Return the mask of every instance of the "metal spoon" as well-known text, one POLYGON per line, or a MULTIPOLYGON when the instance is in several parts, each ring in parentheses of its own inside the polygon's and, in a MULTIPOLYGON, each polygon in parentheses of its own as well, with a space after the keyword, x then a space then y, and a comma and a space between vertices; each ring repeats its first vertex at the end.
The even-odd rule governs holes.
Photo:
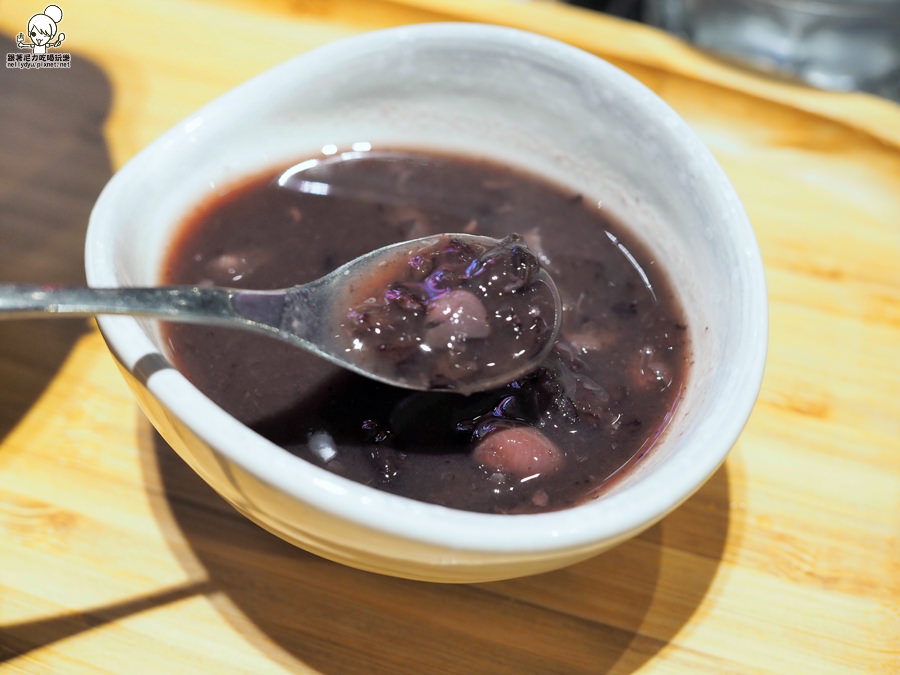
POLYGON ((402 269, 412 256, 446 242, 449 238, 483 248, 497 245, 499 240, 475 235, 454 234, 431 236, 391 245, 372 251, 345 264, 318 280, 286 289, 263 291, 215 287, 181 286, 105 288, 59 287, 9 284, 0 286, 0 319, 29 318, 49 318, 61 313, 72 317, 111 314, 146 316, 176 322, 218 325, 245 329, 273 336, 357 373, 385 383, 409 389, 471 393, 504 385, 534 369, 548 354, 556 339, 561 310, 558 292, 552 279, 542 268, 534 279, 544 307, 550 309, 542 319, 548 328, 537 343, 528 350, 520 350, 521 345, 508 346, 523 352, 510 358, 483 358, 477 368, 437 378, 428 373, 410 372, 363 349, 345 334, 347 312, 353 302, 354 292, 394 269, 402 269))

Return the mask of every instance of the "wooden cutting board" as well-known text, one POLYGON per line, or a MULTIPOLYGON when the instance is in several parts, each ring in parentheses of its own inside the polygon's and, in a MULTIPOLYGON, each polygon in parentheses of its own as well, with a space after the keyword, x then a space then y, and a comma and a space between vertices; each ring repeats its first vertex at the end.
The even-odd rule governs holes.
MULTIPOLYGON (((554 573, 505 582, 468 586, 431 585, 377 576, 339 566, 294 549, 238 516, 181 462, 139 414, 92 324, 79 321, 0 324, 0 673, 235 673, 730 672, 823 673, 900 673, 900 106, 867 96, 823 93, 738 71, 648 28, 548 2, 276 0, 262 8, 248 1, 202 2, 81 0, 61 5, 70 70, 0 72, 0 279, 75 283, 81 279, 81 243, 90 206, 113 171, 162 131, 229 87, 299 52, 343 36, 394 24, 436 20, 475 20, 507 24, 554 36, 603 56, 645 82, 683 115, 718 157, 744 201, 761 242, 771 301, 770 353, 762 392, 751 420, 724 467, 690 501, 648 532, 592 560, 554 573)), ((0 19, 0 52, 16 52, 14 37, 43 4, 6 3, 0 19)))

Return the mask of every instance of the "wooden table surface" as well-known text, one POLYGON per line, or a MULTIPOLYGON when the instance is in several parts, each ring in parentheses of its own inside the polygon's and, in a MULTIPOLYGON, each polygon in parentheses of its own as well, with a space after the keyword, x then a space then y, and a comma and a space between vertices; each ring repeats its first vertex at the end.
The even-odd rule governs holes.
MULTIPOLYGON (((296 53, 340 37, 392 24, 451 19, 504 23, 552 35, 601 55, 644 81, 685 117, 718 157, 745 202, 760 242, 769 282, 771 321, 769 360, 758 406, 724 467, 684 506, 639 537, 582 564, 541 576, 481 585, 443 586, 382 577, 339 566, 293 548, 246 521, 207 488, 157 436, 134 404, 91 322, 4 322, 0 328, 0 673, 271 672, 375 673, 732 672, 821 673, 900 672, 900 106, 867 96, 823 93, 738 71, 651 29, 554 4, 483 0, 277 0, 262 7, 242 0, 61 3, 70 70, 0 70, 0 279, 76 283, 82 279, 82 241, 91 204, 113 171, 158 134, 221 92, 296 53)), ((44 3, 12 2, 0 13, 0 54, 17 51, 13 40, 44 3)))

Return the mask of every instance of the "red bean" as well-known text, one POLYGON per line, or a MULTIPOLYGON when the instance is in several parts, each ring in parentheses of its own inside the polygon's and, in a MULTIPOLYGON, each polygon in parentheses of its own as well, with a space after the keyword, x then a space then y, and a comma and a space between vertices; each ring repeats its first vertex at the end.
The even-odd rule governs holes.
POLYGON ((497 430, 479 442, 473 451, 473 459, 487 470, 509 474, 518 478, 523 478, 537 474, 546 474, 553 473, 561 467, 564 459, 562 451, 549 439, 536 428, 522 426, 497 430))
POLYGON ((270 256, 265 252, 258 250, 249 250, 221 254, 207 262, 205 268, 206 273, 217 283, 224 284, 237 281, 252 273, 265 263, 270 256))
POLYGON ((620 335, 609 329, 601 329, 594 326, 588 326, 587 328, 576 332, 568 332, 564 334, 565 339, 577 349, 583 353, 590 351, 600 351, 608 349, 616 343, 619 339, 620 335))
POLYGON ((669 387, 674 379, 674 375, 671 367, 657 355, 652 346, 644 345, 632 360, 629 372, 632 387, 638 390, 650 390, 663 391, 669 387))

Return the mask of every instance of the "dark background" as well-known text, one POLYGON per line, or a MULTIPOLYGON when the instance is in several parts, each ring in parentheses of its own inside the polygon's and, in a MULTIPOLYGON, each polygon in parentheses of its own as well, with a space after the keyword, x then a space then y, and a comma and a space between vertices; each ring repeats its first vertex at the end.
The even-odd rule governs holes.
POLYGON ((568 4, 604 12, 610 14, 634 20, 640 20, 643 6, 643 0, 567 0, 568 4))

